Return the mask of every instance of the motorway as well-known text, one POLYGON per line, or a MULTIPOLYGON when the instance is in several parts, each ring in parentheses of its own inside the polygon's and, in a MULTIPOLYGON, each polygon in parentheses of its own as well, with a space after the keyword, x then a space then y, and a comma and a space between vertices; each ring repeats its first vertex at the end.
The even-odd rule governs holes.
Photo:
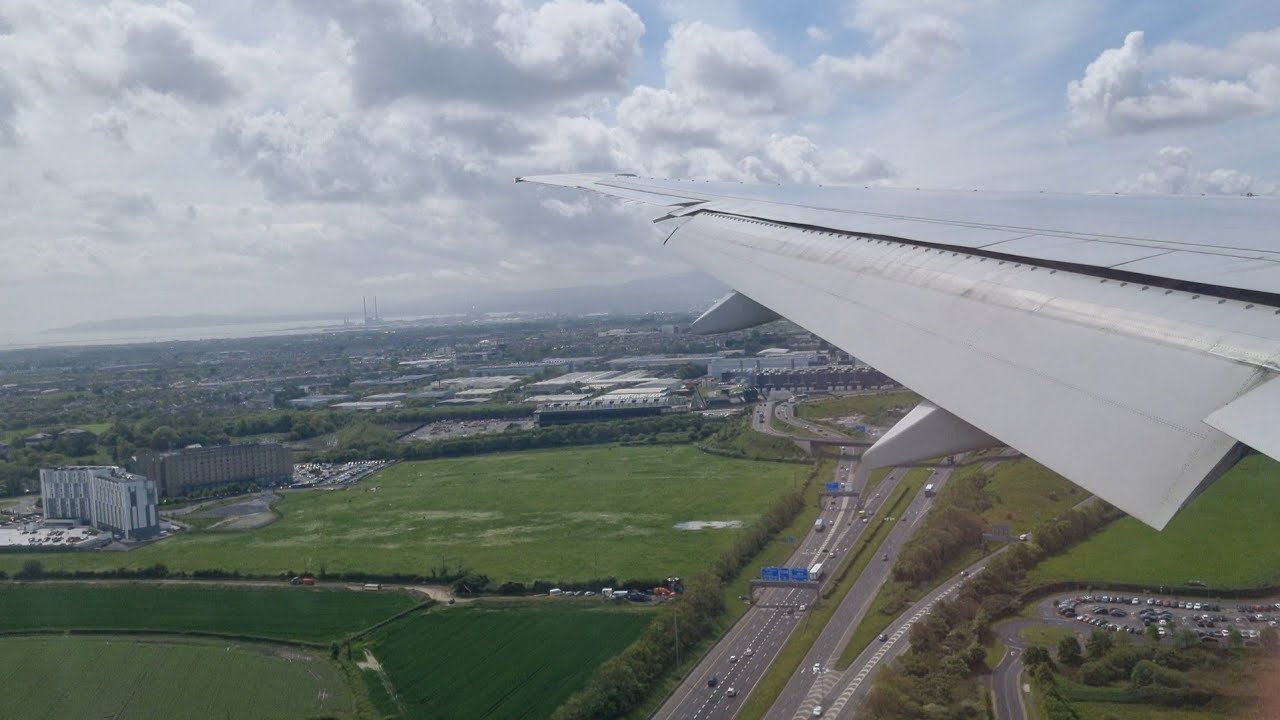
MULTIPOLYGON (((791 678, 767 714, 766 718, 810 717, 814 708, 831 706, 830 699, 850 684, 851 671, 838 672, 834 666, 886 580, 902 547, 914 532, 934 499, 919 491, 899 518, 892 519, 893 527, 877 551, 877 555, 858 577, 826 627, 816 640, 798 670, 791 678)), ((934 470, 928 482, 940 488, 950 476, 953 467, 942 467, 934 470)), ((876 488, 886 499, 895 494, 895 490, 886 484, 883 490, 876 488)), ((897 468, 894 473, 904 472, 897 468)))
MULTIPOLYGON (((757 592, 757 605, 750 609, 685 678, 683 682, 656 713, 654 718, 677 718, 695 720, 732 717, 798 626, 809 619, 807 608, 817 597, 811 589, 768 588, 757 592), (708 687, 708 680, 714 676, 717 680, 717 688, 708 687), (728 695, 729 687, 737 691, 735 698, 728 695), (736 662, 730 662, 730 656, 736 656, 736 662), (807 606, 805 611, 798 610, 801 605, 807 606)), ((832 501, 824 499, 822 515, 830 530, 809 532, 789 560, 788 565, 809 567, 819 560, 839 562, 869 524, 858 522, 856 498, 842 496, 831 508, 832 501)), ((880 497, 868 503, 866 509, 873 514, 905 474, 903 470, 895 470, 881 482, 880 497)), ((852 476, 852 460, 841 460, 837 466, 836 477, 844 479, 852 476)))
MULTIPOLYGON (((653 717, 698 720, 733 716, 798 626, 809 621, 808 607, 818 595, 810 589, 768 588, 757 592, 756 602, 686 677, 653 717), (713 676, 718 685, 714 689, 707 685, 713 676), (729 687, 737 690, 734 698, 728 695, 729 687), (730 656, 736 656, 736 662, 729 662, 730 656)), ((864 507, 860 508, 856 497, 823 498, 824 507, 820 515, 829 529, 822 531, 810 530, 788 561, 788 565, 809 567, 820 560, 838 563, 870 525, 857 521, 859 508, 874 515, 906 473, 906 469, 894 469, 880 484, 873 498, 867 498, 864 507)), ((779 405, 774 399, 752 412, 752 425, 756 431, 793 438, 769 426, 768 419, 779 405)), ((840 458, 833 480, 865 484, 865 478, 855 478, 856 458, 840 458)), ((795 426, 796 422, 788 412, 784 421, 795 426)), ((823 428, 825 438, 836 436, 823 428)), ((852 489, 862 491, 860 484, 852 489)))

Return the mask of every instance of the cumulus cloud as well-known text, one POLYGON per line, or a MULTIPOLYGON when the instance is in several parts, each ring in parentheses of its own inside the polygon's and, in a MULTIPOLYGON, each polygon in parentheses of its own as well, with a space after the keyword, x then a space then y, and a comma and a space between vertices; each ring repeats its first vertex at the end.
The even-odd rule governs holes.
POLYGON ((364 105, 376 105, 408 97, 429 100, 463 101, 511 107, 528 107, 580 100, 583 95, 622 90, 639 51, 639 40, 645 29, 638 15, 620 1, 554 0, 533 10, 514 0, 440 0, 432 2, 409 0, 375 0, 355 6, 342 0, 328 2, 296 1, 297 8, 329 17, 340 26, 351 42, 351 69, 355 96, 364 105))
POLYGON ((141 24, 129 28, 124 39, 123 48, 127 57, 126 65, 120 79, 122 86, 129 89, 144 88, 200 104, 215 105, 227 100, 234 92, 233 84, 218 63, 197 51, 190 35, 182 25, 171 21, 160 21, 141 24))
POLYGON ((959 18, 971 10, 970 4, 962 0, 925 0, 909 3, 896 0, 862 0, 855 5, 850 24, 853 28, 868 34, 875 48, 869 53, 844 56, 822 54, 815 63, 816 70, 829 81, 843 88, 864 89, 912 81, 932 70, 952 62, 966 53, 964 34, 959 18))
POLYGON ((1148 51, 1142 31, 1129 32, 1120 48, 1107 48, 1086 68, 1082 79, 1070 81, 1066 94, 1072 129, 1114 134, 1138 133, 1168 128, 1216 124, 1244 116, 1273 110, 1280 105, 1280 32, 1252 33, 1239 38, 1227 47, 1219 49, 1179 42, 1165 44, 1148 51))
POLYGON ((1247 194, 1270 195, 1280 193, 1280 184, 1253 177, 1238 170, 1220 168, 1205 172, 1195 171, 1192 161, 1193 155, 1189 148, 1182 146, 1167 146, 1160 149, 1148 169, 1132 180, 1121 182, 1118 186, 1119 191, 1140 194, 1186 194, 1241 195, 1247 194))
POLYGON ((755 113, 807 111, 820 106, 827 100, 825 89, 808 74, 797 69, 789 58, 770 49, 760 36, 751 30, 728 30, 699 22, 676 25, 665 49, 663 61, 668 88, 691 101, 711 103, 730 110, 755 113))

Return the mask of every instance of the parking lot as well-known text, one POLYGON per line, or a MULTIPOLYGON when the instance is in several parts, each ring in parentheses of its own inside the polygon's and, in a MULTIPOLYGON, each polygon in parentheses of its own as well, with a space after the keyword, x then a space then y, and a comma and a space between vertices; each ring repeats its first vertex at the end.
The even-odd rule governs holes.
POLYGON ((1280 627, 1280 603, 1258 601, 1230 602, 1141 595, 1107 594, 1089 594, 1059 597, 1052 600, 1054 612, 1063 617, 1102 629, 1139 635, 1149 632, 1148 627, 1155 627, 1161 638, 1170 637, 1180 629, 1191 629, 1205 643, 1225 644, 1232 628, 1239 631, 1246 645, 1257 645, 1263 627, 1280 627))
POLYGON ((366 476, 388 465, 390 461, 358 461, 346 463, 301 463, 294 466, 293 482, 291 486, 297 488, 335 486, 352 484, 366 476))

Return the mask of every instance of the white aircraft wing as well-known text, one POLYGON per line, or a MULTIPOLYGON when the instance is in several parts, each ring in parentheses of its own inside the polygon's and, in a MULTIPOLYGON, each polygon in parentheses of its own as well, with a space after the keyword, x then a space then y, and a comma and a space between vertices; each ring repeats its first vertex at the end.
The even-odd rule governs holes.
POLYGON ((1269 198, 1128 196, 764 186, 645 179, 628 174, 531 176, 517 180, 589 190, 653 206, 665 246, 737 291, 698 321, 715 330, 734 329, 784 316, 893 377, 928 400, 864 456, 867 462, 886 464, 999 442, 1008 444, 1157 529, 1162 528, 1187 501, 1252 447, 1280 459, 1280 381, 1270 382, 1280 370, 1280 203, 1269 198))

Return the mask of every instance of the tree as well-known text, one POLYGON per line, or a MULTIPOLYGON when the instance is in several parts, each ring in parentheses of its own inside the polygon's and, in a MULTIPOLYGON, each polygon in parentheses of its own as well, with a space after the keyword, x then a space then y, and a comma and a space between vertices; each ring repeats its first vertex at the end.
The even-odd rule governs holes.
POLYGON ((1114 641, 1110 634, 1102 631, 1095 630, 1090 635, 1086 642, 1086 646, 1088 650, 1090 659, 1098 659, 1103 657, 1110 651, 1114 645, 1114 641))
POLYGON ((1182 628, 1177 631, 1174 636, 1175 645, 1180 649, 1188 649, 1195 646, 1199 641, 1199 636, 1192 630, 1188 628, 1182 628))
POLYGON ((1066 665, 1077 666, 1082 662, 1082 649, 1077 637, 1073 634, 1061 639, 1058 645, 1058 660, 1066 665))
POLYGON ((1158 643, 1161 638, 1158 626, 1154 624, 1147 626, 1145 633, 1148 639, 1154 642, 1158 643))
POLYGON ((1045 647, 1038 645, 1031 645, 1025 652, 1023 658, 1025 663, 1029 666, 1043 664, 1051 664, 1051 658, 1048 651, 1045 647))
POLYGON ((151 449, 159 451, 171 449, 177 444, 178 438, 177 432, 171 426, 159 426, 151 433, 150 444, 151 449))
POLYGON ((44 570, 42 563, 37 560, 28 560, 23 563, 22 569, 14 576, 20 579, 37 579, 43 576, 44 570))
POLYGON ((1243 647, 1243 637, 1239 630, 1234 627, 1231 627, 1228 633, 1228 646, 1235 650, 1243 647))
POLYGON ((1260 641, 1264 649, 1273 653, 1280 647, 1280 632, 1273 627, 1267 626, 1262 629, 1260 635, 1260 641))
POLYGON ((675 372, 675 376, 679 379, 694 379, 706 376, 708 369, 706 365, 690 363, 679 367, 675 372))

